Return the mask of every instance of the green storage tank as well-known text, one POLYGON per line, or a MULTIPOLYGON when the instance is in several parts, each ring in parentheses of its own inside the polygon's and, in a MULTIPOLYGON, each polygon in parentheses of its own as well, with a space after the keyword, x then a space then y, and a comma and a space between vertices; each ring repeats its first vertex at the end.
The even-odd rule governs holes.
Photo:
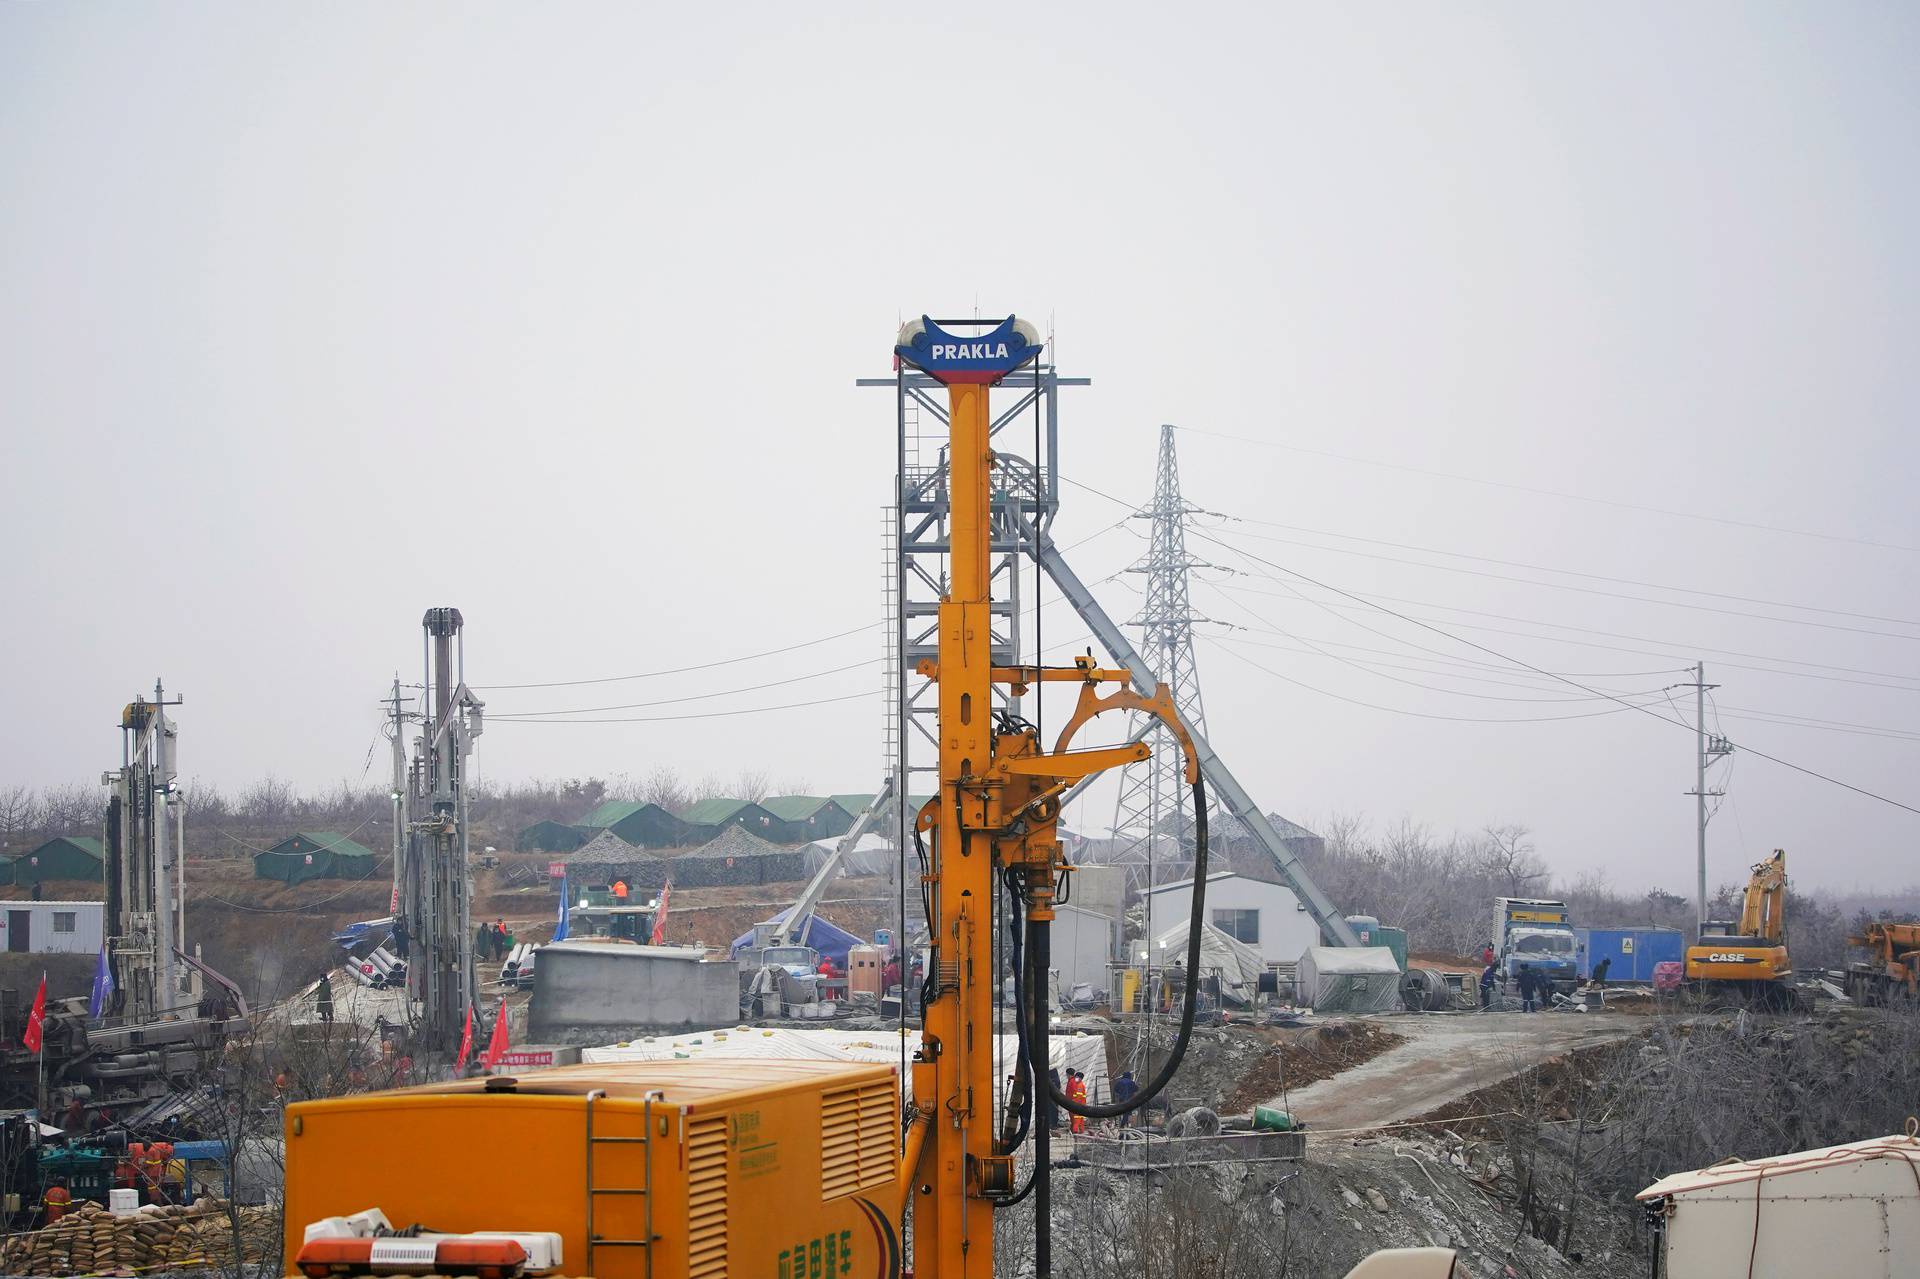
POLYGON ((1373 928, 1373 944, 1387 947, 1391 952, 1400 970, 1404 974, 1408 969, 1408 936, 1405 930, 1397 927, 1378 925, 1373 928))

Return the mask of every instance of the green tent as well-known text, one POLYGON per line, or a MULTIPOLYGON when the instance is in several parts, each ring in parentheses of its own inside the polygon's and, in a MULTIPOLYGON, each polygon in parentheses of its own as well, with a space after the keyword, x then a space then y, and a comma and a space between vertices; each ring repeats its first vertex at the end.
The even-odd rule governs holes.
POLYGON ((600 830, 610 830, 629 845, 646 848, 668 848, 681 846, 690 842, 688 824, 669 811, 652 802, 607 801, 575 825, 589 837, 600 830))
POLYGON ((551 852, 570 852, 580 847, 588 837, 580 829, 551 819, 536 822, 520 831, 515 842, 515 851, 526 852, 540 851, 551 852))
POLYGON ((255 854, 255 877, 296 884, 316 879, 366 879, 375 872, 376 854, 344 835, 330 832, 301 832, 288 837, 267 850, 255 854))
POLYGON ((851 828, 857 813, 851 815, 830 797, 818 796, 772 796, 761 801, 761 807, 770 813, 784 825, 784 830, 759 832, 777 842, 799 842, 837 836, 851 828))
POLYGON ((61 836, 49 840, 14 861, 14 882, 21 884, 58 880, 100 882, 104 880, 104 857, 100 839, 90 836, 61 836))

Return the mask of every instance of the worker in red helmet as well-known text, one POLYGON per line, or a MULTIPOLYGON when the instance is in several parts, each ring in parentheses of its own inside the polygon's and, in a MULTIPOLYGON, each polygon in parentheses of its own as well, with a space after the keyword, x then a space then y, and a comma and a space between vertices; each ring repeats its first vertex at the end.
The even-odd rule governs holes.
POLYGON ((51 1224, 60 1220, 71 1209, 72 1197, 70 1191, 65 1186, 55 1185, 47 1189, 43 1196, 43 1210, 46 1224, 51 1224))

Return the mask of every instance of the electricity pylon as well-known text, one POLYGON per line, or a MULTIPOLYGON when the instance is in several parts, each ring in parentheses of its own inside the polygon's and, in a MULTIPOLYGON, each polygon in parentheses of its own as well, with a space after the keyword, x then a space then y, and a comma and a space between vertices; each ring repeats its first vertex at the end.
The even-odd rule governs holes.
MULTIPOLYGON (((1191 611, 1188 586, 1189 569, 1207 566, 1186 551, 1186 523, 1200 511, 1181 498, 1173 425, 1162 425, 1153 501, 1134 515, 1151 523, 1147 553, 1128 570, 1146 577, 1144 605, 1128 625, 1141 628, 1140 655, 1169 687, 1180 715, 1191 730, 1204 736, 1205 719, 1192 642, 1193 623, 1207 620, 1191 611)), ((1181 878, 1191 872, 1193 821, 1190 792, 1184 780, 1182 751, 1167 730, 1154 721, 1146 737, 1154 752, 1149 760, 1124 768, 1117 801, 1110 864, 1126 867, 1129 891, 1181 878)), ((1147 729, 1149 721, 1136 717, 1135 730, 1147 729)))

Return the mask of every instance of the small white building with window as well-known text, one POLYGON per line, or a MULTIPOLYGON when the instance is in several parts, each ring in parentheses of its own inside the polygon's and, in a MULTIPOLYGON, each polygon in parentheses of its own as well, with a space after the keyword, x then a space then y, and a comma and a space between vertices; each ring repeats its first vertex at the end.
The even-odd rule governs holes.
POLYGON ((0 903, 0 948, 10 953, 31 954, 97 954, 104 942, 104 903, 75 901, 12 901, 0 903))
MULTIPOLYGON (((1257 949, 1268 964, 1296 962, 1307 947, 1322 943, 1318 927, 1291 888, 1225 871, 1207 876, 1203 920, 1228 936, 1257 949)), ((1148 937, 1159 937, 1191 918, 1193 881, 1189 879, 1157 886, 1147 894, 1148 937)))

